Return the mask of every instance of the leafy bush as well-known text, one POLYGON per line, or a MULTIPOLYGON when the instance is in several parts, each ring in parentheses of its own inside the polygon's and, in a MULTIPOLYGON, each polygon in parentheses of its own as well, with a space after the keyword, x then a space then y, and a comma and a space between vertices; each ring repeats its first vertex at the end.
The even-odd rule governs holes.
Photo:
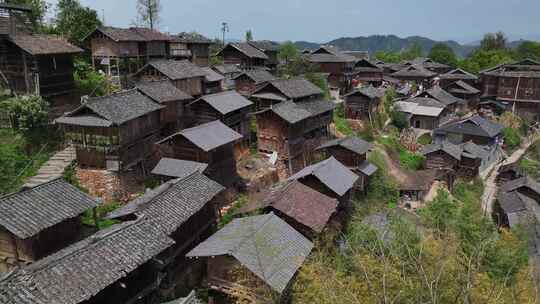
POLYGON ((114 91, 118 88, 112 88, 105 75, 95 71, 90 64, 85 61, 81 60, 76 60, 74 66, 75 64, 75 69, 74 76, 75 82, 77 89, 81 95, 96 96, 103 96, 107 95, 110 91, 114 91))
POLYGON ((235 213, 242 207, 246 204, 248 203, 248 197, 244 195, 240 195, 237 199, 227 211, 221 218, 218 225, 220 229, 225 226, 229 223, 234 219, 236 215, 235 213))
MULTIPOLYGON (((105 229, 119 223, 119 221, 115 220, 103 219, 107 214, 121 207, 121 203, 114 202, 100 205, 96 208, 96 212, 99 229, 105 229)), ((93 215, 93 210, 87 210, 83 215, 82 220, 83 224, 91 227, 95 227, 95 223, 93 215)))
POLYGON ((408 151, 404 150, 399 152, 400 160, 400 165, 404 168, 410 170, 418 170, 422 169, 425 161, 425 157, 421 155, 412 153, 408 151))
POLYGON ((4 100, 0 102, 0 111, 6 113, 11 117, 12 123, 12 127, 15 129, 32 129, 41 127, 47 124, 49 107, 48 102, 39 96, 24 96, 20 97, 15 97, 4 100))
POLYGON ((403 112, 395 111, 390 112, 390 117, 393 125, 399 129, 400 131, 402 130, 410 127, 410 124, 406 116, 403 112))
POLYGON ((519 134, 519 129, 516 129, 507 127, 503 129, 503 135, 505 143, 506 146, 508 150, 512 151, 520 146, 521 142, 521 138, 519 134))
POLYGON ((424 145, 428 145, 432 143, 432 138, 430 134, 428 133, 426 133, 419 137, 417 141, 418 141, 419 144, 424 145))

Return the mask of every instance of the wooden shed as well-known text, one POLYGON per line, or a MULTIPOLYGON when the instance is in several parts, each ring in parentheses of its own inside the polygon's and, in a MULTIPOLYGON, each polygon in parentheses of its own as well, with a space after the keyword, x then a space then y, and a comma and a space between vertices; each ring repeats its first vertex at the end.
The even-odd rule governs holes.
POLYGON ((136 84, 137 90, 157 103, 164 107, 160 110, 160 121, 161 133, 164 137, 187 125, 186 105, 193 100, 193 97, 175 87, 170 80, 162 80, 158 81, 140 82, 136 84))
POLYGON ((280 44, 276 42, 267 40, 261 40, 257 41, 248 41, 247 43, 263 52, 268 58, 265 65, 268 69, 274 72, 277 72, 277 68, 279 61, 278 55, 280 48, 280 44))
POLYGON ((136 90, 130 90, 103 97, 92 98, 75 110, 57 119, 56 123, 61 125, 67 140, 76 147, 77 161, 80 166, 103 168, 111 170, 124 170, 143 162, 153 153, 153 144, 158 140, 161 127, 160 122, 160 111, 164 108, 136 90))
POLYGON ((445 87, 449 85, 458 81, 461 81, 467 83, 467 84, 472 86, 476 85, 479 79, 478 76, 477 76, 462 69, 458 68, 443 74, 439 74, 440 81, 440 85, 441 87, 445 87))
POLYGON ((305 78, 293 78, 291 79, 277 79, 269 81, 264 84, 259 88, 252 92, 250 99, 255 103, 257 111, 269 108, 274 105, 287 100, 297 103, 305 101, 315 100, 323 98, 323 91, 305 78))
POLYGON ((499 190, 506 192, 516 191, 533 199, 540 204, 540 183, 528 176, 517 179, 509 181, 501 186, 499 190))
POLYGON ((216 54, 216 56, 223 57, 223 64, 231 64, 236 65, 245 70, 252 69, 257 69, 264 68, 268 62, 269 58, 264 52, 248 43, 229 43, 216 54))
POLYGON ((465 101, 467 110, 472 110, 477 108, 479 104, 480 100, 481 91, 464 81, 460 80, 459 81, 451 83, 445 86, 444 90, 456 97, 461 99, 465 101))
POLYGON ((495 145, 501 143, 502 133, 504 126, 498 123, 488 120, 477 115, 451 123, 446 124, 435 130, 434 134, 438 140, 445 139, 454 143, 458 144, 471 141, 478 145, 495 145))
POLYGON ((169 79, 173 83, 176 88, 194 97, 198 97, 204 94, 204 83, 207 73, 201 68, 186 60, 181 61, 169 60, 153 60, 146 65, 134 75, 134 79, 141 81, 152 81, 169 79))
POLYGON ((243 94, 248 95, 255 91, 256 89, 270 81, 276 80, 277 78, 269 72, 263 69, 257 70, 251 70, 245 71, 239 74, 233 79, 235 84, 235 88, 239 93, 243 94))
POLYGON ((377 113, 378 108, 384 96, 386 89, 384 88, 375 88, 372 86, 368 86, 357 89, 343 96, 344 98, 345 115, 347 119, 366 120, 371 120, 373 116, 377 113))
POLYGON ((499 168, 497 177, 496 181, 498 186, 500 186, 510 181, 521 178, 526 176, 526 172, 520 167, 520 165, 519 161, 517 161, 512 163, 503 165, 499 168))
POLYGON ((234 151, 234 144, 238 141, 242 139, 242 135, 236 132, 217 120, 191 128, 183 130, 159 142, 160 156, 177 159, 194 161, 209 164, 206 172, 210 178, 227 187, 231 186, 237 182, 239 178, 236 167, 236 161, 234 151))
POLYGON ((396 110, 405 114, 410 123, 410 126, 417 129, 429 130, 433 130, 439 127, 446 113, 447 113, 445 107, 437 101, 430 98, 416 98, 405 101, 395 102, 395 108, 396 110))
POLYGON ((223 91, 224 87, 224 83, 225 77, 211 68, 209 67, 202 67, 201 69, 205 72, 204 85, 204 89, 203 87, 204 94, 212 94, 217 93, 223 91))
POLYGON ((375 64, 371 62, 364 58, 356 62, 354 67, 356 74, 354 78, 357 82, 357 84, 370 84, 376 86, 382 85, 383 79, 383 69, 379 67, 375 64))
POLYGON ((459 98, 454 96, 445 90, 438 86, 435 86, 415 96, 416 97, 427 98, 431 98, 437 101, 443 105, 446 110, 450 113, 454 113, 458 111, 465 111, 467 109, 465 100, 459 98))
POLYGON ((7 272, 17 267, 26 265, 43 258, 69 245, 77 240, 82 232, 81 216, 84 212, 97 206, 99 202, 60 178, 41 185, 2 197, 0 197, 0 274, 7 272))
POLYGON ((170 57, 178 60, 182 60, 186 59, 201 67, 206 67, 210 65, 210 46, 214 43, 210 39, 196 32, 182 32, 171 36, 170 45, 170 57))
POLYGON ((188 253, 186 257, 197 258, 203 258, 207 261, 208 285, 211 289, 221 292, 242 301, 246 301, 250 303, 273 303, 287 300, 286 296, 296 273, 310 253, 313 247, 311 242, 274 214, 270 214, 243 218, 234 220, 188 253), (265 261, 259 264, 252 261, 265 261))
POLYGON ((253 108, 253 103, 235 91, 226 91, 220 93, 205 95, 196 100, 188 106, 190 121, 197 125, 219 120, 224 124, 236 132, 242 135, 243 139, 236 143, 235 148, 237 152, 249 148, 251 115, 253 108))
POLYGON ((445 142, 431 144, 424 147, 421 152, 426 158, 425 168, 430 169, 449 169, 456 170, 461 159, 461 157, 463 150, 461 146, 450 143, 451 142, 443 141, 445 142))
POLYGON ((358 60, 354 57, 343 53, 335 47, 331 46, 321 46, 320 48, 314 51, 307 57, 309 62, 317 66, 320 72, 329 74, 328 80, 331 87, 340 89, 343 93, 347 92, 351 89, 352 79, 356 76, 355 68, 355 64, 358 60))

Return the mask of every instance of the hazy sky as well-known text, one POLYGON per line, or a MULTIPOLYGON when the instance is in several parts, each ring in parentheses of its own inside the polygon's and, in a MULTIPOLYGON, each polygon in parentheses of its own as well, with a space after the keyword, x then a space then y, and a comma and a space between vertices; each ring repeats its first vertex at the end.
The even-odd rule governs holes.
MULTIPOLYGON (((163 7, 160 30, 172 32, 196 30, 212 38, 220 36, 220 24, 224 21, 230 24, 229 38, 243 38, 246 30, 251 28, 255 39, 290 40, 306 40, 316 42, 325 42, 343 36, 349 37, 364 36, 375 34, 394 34, 401 37, 413 35, 420 35, 439 40, 454 39, 463 42, 470 42, 478 39, 486 32, 503 31, 512 38, 523 37, 531 39, 540 39, 540 0, 385 0, 209 0, 160 0, 163 7)), ((81 0, 82 3, 96 9, 101 16, 104 12, 106 24, 114 26, 129 26, 136 15, 136 0, 81 0)), ((58 0, 47 0, 54 5, 58 0)))

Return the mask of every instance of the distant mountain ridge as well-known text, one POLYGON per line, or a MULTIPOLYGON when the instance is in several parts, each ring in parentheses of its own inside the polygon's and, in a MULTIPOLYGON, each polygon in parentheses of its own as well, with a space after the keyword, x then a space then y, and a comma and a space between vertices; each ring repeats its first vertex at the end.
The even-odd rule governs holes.
MULTIPOLYGON (((423 51, 427 56, 433 45, 439 42, 445 43, 453 49, 457 56, 461 57, 465 57, 471 53, 478 45, 470 44, 463 45, 453 40, 443 41, 436 41, 425 37, 417 36, 412 36, 403 38, 393 35, 374 35, 366 37, 345 37, 336 39, 322 44, 328 44, 336 46, 342 50, 359 51, 368 51, 371 56, 378 51, 397 52, 408 48, 415 43, 419 43, 423 51)), ((321 44, 304 41, 299 41, 294 43, 300 50, 307 49, 312 50, 318 48, 321 44)), ((509 44, 510 47, 517 47, 523 40, 511 42, 509 44)))

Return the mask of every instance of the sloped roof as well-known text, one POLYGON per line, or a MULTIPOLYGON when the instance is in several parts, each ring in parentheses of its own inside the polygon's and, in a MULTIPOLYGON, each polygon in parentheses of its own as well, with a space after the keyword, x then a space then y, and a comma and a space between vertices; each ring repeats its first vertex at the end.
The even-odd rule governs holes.
POLYGON ((324 149, 337 146, 342 147, 350 151, 360 155, 366 154, 368 152, 373 149, 373 144, 363 140, 355 136, 350 136, 344 138, 332 140, 321 145, 317 150, 324 149))
POLYGON ((271 111, 289 123, 294 124, 314 116, 316 116, 326 112, 331 111, 336 107, 332 102, 323 100, 315 100, 311 101, 299 103, 295 103, 291 101, 285 101, 271 107, 268 111, 271 111))
POLYGON ((206 72, 198 66, 187 60, 180 60, 182 61, 172 60, 160 59, 151 61, 144 67, 141 69, 145 69, 148 65, 154 68, 163 74, 171 80, 179 80, 189 78, 206 77, 206 72))
POLYGON ((497 200, 500 206, 508 217, 509 225, 512 228, 518 225, 527 225, 533 223, 537 223, 540 219, 540 205, 533 199, 517 191, 506 192, 500 191, 497 195, 497 200))
POLYGON ((346 192, 350 190, 359 177, 338 161, 333 156, 328 159, 307 167, 290 177, 289 180, 299 180, 308 176, 314 176, 322 183, 339 196, 343 196, 346 192))
POLYGON ((274 214, 265 215, 236 219, 217 232, 186 255, 188 257, 211 257, 225 255, 230 255, 266 283, 277 292, 282 293, 286 288, 288 284, 309 254, 314 246, 311 242, 274 214))
POLYGON ((400 101, 395 103, 395 106, 397 110, 402 112, 407 113, 414 115, 424 116, 437 117, 441 115, 444 110, 444 108, 432 106, 422 106, 415 102, 400 101))
POLYGON ((0 197, 0 226, 1 226, 21 239, 26 239, 36 235, 42 231, 66 220, 74 218, 80 215, 85 211, 99 205, 99 202, 62 179, 56 179, 32 188, 8 195, 0 197))
POLYGON ((228 74, 241 73, 242 71, 236 65, 232 64, 223 64, 221 65, 212 66, 216 71, 223 75, 228 74))
POLYGON ((144 94, 155 101, 159 103, 165 103, 175 101, 182 101, 189 100, 193 99, 193 97, 174 86, 170 80, 161 80, 163 81, 140 82, 136 84, 136 88, 144 94))
POLYGON ((277 79, 270 81, 266 84, 257 90, 252 94, 256 94, 267 89, 267 87, 271 86, 278 90, 282 94, 288 98, 291 99, 301 98, 316 95, 321 95, 323 94, 322 90, 308 80, 304 78, 295 78, 291 79, 277 79))
POLYGON ((136 221, 113 226, 97 233, 85 239, 34 263, 16 270, 0 280, 0 302, 7 304, 49 304, 53 303, 74 304, 85 302, 112 284, 123 278, 174 244, 173 240, 145 221, 136 221))
POLYGON ((134 31, 145 39, 145 41, 170 41, 171 37, 168 35, 152 29, 140 27, 133 27, 129 29, 133 31, 134 31))
POLYGON ((367 97, 371 99, 382 98, 385 94, 386 90, 387 89, 382 87, 376 88, 372 86, 366 86, 368 87, 364 87, 357 89, 354 90, 354 91, 344 95, 344 97, 360 94, 367 97))
POLYGON ((221 54, 222 51, 227 48, 233 48, 237 50, 246 56, 250 58, 267 59, 269 59, 267 55, 264 52, 253 46, 248 43, 229 43, 217 54, 221 54))
POLYGON ((463 151, 463 149, 460 145, 456 145, 450 142, 446 141, 443 141, 445 142, 431 144, 424 147, 423 148, 421 152, 423 155, 427 155, 438 151, 443 151, 457 160, 461 160, 461 155, 463 151))
POLYGON ((225 78, 224 76, 218 73, 211 68, 209 67, 202 67, 201 69, 206 73, 205 77, 205 81, 208 82, 215 82, 224 80, 225 78))
POLYGON ((480 72, 480 74, 485 75, 493 76, 516 77, 533 77, 537 78, 540 77, 540 63, 531 59, 526 59, 511 63, 498 65, 494 67, 480 72))
POLYGON ((406 61, 405 64, 412 65, 420 65, 428 69, 443 68, 451 68, 448 65, 437 62, 436 62, 430 58, 424 57, 419 57, 410 61, 406 61))
POLYGON ((428 107, 445 108, 445 104, 442 103, 435 99, 428 97, 414 97, 404 100, 407 102, 415 103, 420 106, 428 107))
MULTIPOLYGON (((137 42, 160 41, 170 41, 171 37, 170 36, 155 30, 153 30, 146 28, 135 27, 127 28, 121 28, 115 27, 106 26, 95 29, 111 39, 117 42, 137 42)), ((91 36, 92 34, 88 35, 91 36)))
POLYGON ((430 189, 437 176, 437 169, 431 170, 424 170, 414 171, 414 178, 408 178, 402 179, 398 182, 398 186, 399 190, 406 191, 426 191, 430 189))
POLYGON ((254 104, 236 91, 223 91, 225 92, 214 93, 216 94, 205 95, 196 100, 192 104, 203 101, 205 102, 221 114, 225 115, 234 111, 252 106, 254 104))
POLYGON ((292 181, 274 187, 260 194, 260 201, 249 205, 242 209, 242 213, 250 212, 259 209, 270 207, 277 210, 318 233, 322 231, 332 216, 336 211, 339 203, 338 201, 304 185, 297 181, 292 181))
POLYGON ((472 94, 472 95, 481 93, 481 91, 465 82, 461 80, 458 81, 453 83, 446 86, 445 88, 449 93, 454 94, 472 94))
POLYGON ((475 136, 494 137, 500 134, 504 128, 504 126, 500 124, 491 121, 477 115, 472 117, 456 122, 445 125, 437 129, 435 133, 452 133, 473 135, 475 136))
POLYGON ((264 52, 267 51, 271 51, 278 52, 280 48, 280 44, 276 42, 267 40, 261 40, 259 41, 249 41, 248 44, 264 52))
POLYGON ((245 76, 252 80, 257 84, 258 84, 270 81, 277 79, 277 77, 273 75, 269 72, 265 70, 261 69, 254 69, 256 70, 251 70, 245 71, 239 75, 238 75, 234 78, 236 79, 242 76, 245 76))
POLYGON ((444 74, 439 75, 440 78, 446 80, 478 80, 477 76, 462 69, 458 68, 444 74))
POLYGON ((307 57, 310 62, 316 62, 320 63, 327 62, 356 62, 357 58, 353 56, 344 53, 340 51, 337 47, 329 46, 321 46, 320 48, 314 51, 307 57))
POLYGON ((191 217, 202 209, 217 195, 225 189, 225 188, 199 172, 194 173, 182 179, 176 179, 165 183, 156 189, 148 191, 145 194, 124 206, 108 214, 107 218, 112 219, 125 217, 133 214, 150 222, 166 234, 170 235, 176 231, 184 223, 188 221, 191 217))
POLYGON ((512 191, 517 190, 520 188, 526 188, 540 195, 540 183, 527 176, 521 178, 510 181, 509 181, 500 187, 501 191, 508 192, 512 191))
POLYGON ((174 159, 168 158, 162 158, 154 168, 151 172, 151 174, 175 178, 179 179, 183 179, 191 175, 196 172, 203 173, 208 166, 208 164, 185 160, 174 159))
POLYGON ((212 40, 198 33, 194 32, 182 32, 175 35, 172 35, 172 41, 175 42, 183 43, 204 44, 213 44, 212 40))
POLYGON ((10 3, 0 3, 0 9, 12 10, 14 11, 27 12, 31 12, 31 8, 25 5, 14 4, 10 3))
POLYGON ((33 56, 43 55, 66 54, 72 54, 79 53, 83 52, 83 50, 73 45, 62 38, 50 35, 16 35, 8 37, 10 41, 23 50, 33 56))
POLYGON ((507 164, 501 166, 498 171, 500 173, 510 172, 514 172, 518 174, 518 175, 522 175, 524 174, 524 170, 520 167, 520 165, 519 161, 517 161, 507 164))
POLYGON ((465 102, 463 100, 452 95, 443 89, 439 87, 434 87, 424 92, 419 94, 419 96, 429 96, 438 101, 442 103, 443 105, 448 106, 453 104, 465 102))
POLYGON ((411 77, 426 78, 430 78, 436 76, 436 73, 432 72, 428 70, 424 67, 420 65, 410 65, 396 72, 391 74, 392 77, 397 77, 395 78, 404 77, 411 77))
POLYGON ((188 296, 183 298, 179 298, 175 300, 166 302, 162 302, 161 304, 204 304, 203 301, 198 298, 195 290, 192 290, 188 296))
POLYGON ((369 177, 370 176, 371 176, 378 171, 378 167, 368 161, 364 161, 358 168, 359 171, 363 174, 369 177))
POLYGON ((242 135, 229 128, 217 119, 216 121, 211 122, 183 130, 161 141, 162 142, 167 141, 176 136, 182 136, 204 151, 208 152, 222 146, 236 141, 242 139, 242 135))
MULTIPOLYGON (((91 98, 84 104, 74 111, 66 115, 72 119, 70 120, 81 120, 85 121, 89 118, 87 114, 78 115, 78 113, 85 109, 88 109, 100 117, 110 122, 115 125, 120 125, 126 122, 155 111, 162 109, 163 107, 156 103, 146 96, 135 90, 129 90, 102 97, 91 98)), ((67 124, 71 121, 60 118, 56 120, 59 123, 63 123, 67 124)))

